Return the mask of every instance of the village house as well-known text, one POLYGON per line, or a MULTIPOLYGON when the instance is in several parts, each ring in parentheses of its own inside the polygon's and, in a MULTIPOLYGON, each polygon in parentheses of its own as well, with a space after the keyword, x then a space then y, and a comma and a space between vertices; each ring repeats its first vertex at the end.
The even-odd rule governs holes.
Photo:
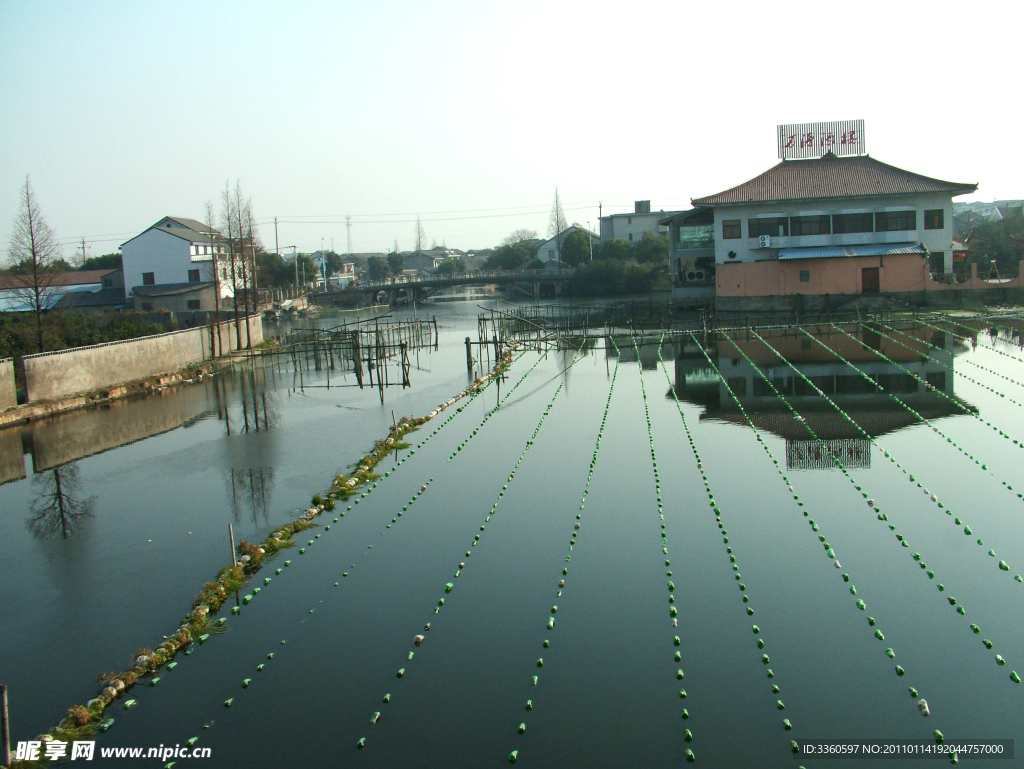
MULTIPOLYGON (((165 287, 178 297, 177 288, 191 284, 209 284, 210 290, 207 302, 195 297, 181 301, 212 305, 201 309, 213 309, 214 263, 219 267, 220 299, 232 298, 234 289, 230 273, 230 259, 227 246, 221 235, 197 220, 181 217, 165 217, 121 246, 124 283, 130 299, 134 299, 137 286, 143 288, 149 298, 145 303, 155 305, 155 287, 165 287)), ((239 268, 236 272, 236 283, 244 289, 242 272, 239 268)))
MULTIPOLYGON (((814 145, 820 150, 809 157, 791 157, 784 155, 782 132, 792 127, 780 126, 780 163, 743 184, 692 201, 695 208, 709 210, 713 233, 717 309, 789 309, 795 296, 813 298, 803 306, 837 304, 865 295, 911 296, 924 291, 932 275, 953 271, 953 196, 975 192, 978 185, 940 180, 898 168, 863 154, 862 139, 843 156, 837 135, 827 134, 832 140, 814 145)), ((799 127, 818 140, 821 123, 799 127)), ((677 241, 689 219, 675 221, 677 241)), ((863 121, 859 121, 859 138, 863 133, 863 121)))
POLYGON ((674 211, 665 211, 651 212, 651 200, 635 201, 633 213, 619 213, 607 215, 600 217, 600 240, 602 244, 614 239, 621 239, 630 242, 638 242, 646 231, 655 234, 667 234, 668 228, 662 221, 680 212, 674 211))

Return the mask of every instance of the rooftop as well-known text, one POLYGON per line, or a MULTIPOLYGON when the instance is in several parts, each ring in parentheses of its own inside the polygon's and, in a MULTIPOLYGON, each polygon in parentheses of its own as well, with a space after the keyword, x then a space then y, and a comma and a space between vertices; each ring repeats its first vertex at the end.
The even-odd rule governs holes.
POLYGON ((910 172, 865 156, 838 157, 830 153, 818 159, 784 160, 758 176, 744 183, 716 194, 691 200, 694 206, 734 205, 752 203, 768 203, 778 201, 934 193, 964 194, 976 191, 978 184, 945 181, 910 172))

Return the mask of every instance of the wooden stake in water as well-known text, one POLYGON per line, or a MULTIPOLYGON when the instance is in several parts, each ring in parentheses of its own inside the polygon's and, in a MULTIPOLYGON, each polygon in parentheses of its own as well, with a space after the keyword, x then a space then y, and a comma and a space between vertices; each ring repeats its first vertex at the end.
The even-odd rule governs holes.
POLYGON ((0 687, 0 721, 2 721, 2 736, 3 766, 8 768, 11 764, 10 744, 9 715, 7 686, 3 683, 0 687))
POLYGON ((229 535, 232 555, 233 561, 233 567, 237 567, 237 563, 235 543, 234 539, 233 530, 233 524, 229 523, 229 535))

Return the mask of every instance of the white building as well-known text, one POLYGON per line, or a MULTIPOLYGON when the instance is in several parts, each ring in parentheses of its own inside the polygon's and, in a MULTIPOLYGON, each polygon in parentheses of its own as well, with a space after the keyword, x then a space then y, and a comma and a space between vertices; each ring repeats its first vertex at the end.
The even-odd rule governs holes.
POLYGON ((596 234, 576 224, 574 224, 564 230, 558 235, 540 243, 536 255, 538 259, 546 265, 551 261, 560 262, 561 249, 560 246, 572 231, 577 230, 587 233, 590 237, 592 242, 592 246, 596 247, 600 245, 600 239, 596 234))
POLYGON ((148 229, 120 246, 122 256, 124 283, 130 296, 135 286, 159 286, 214 282, 213 266, 215 256, 220 272, 220 293, 222 299, 234 296, 230 275, 230 262, 223 239, 219 233, 210 231, 209 227, 196 220, 180 217, 165 217, 148 229))
POLYGON ((656 234, 668 234, 668 227, 659 222, 680 212, 670 211, 651 212, 650 201, 646 201, 636 201, 633 213, 612 214, 600 217, 600 243, 606 243, 612 239, 620 239, 632 242, 638 242, 646 231, 656 234))

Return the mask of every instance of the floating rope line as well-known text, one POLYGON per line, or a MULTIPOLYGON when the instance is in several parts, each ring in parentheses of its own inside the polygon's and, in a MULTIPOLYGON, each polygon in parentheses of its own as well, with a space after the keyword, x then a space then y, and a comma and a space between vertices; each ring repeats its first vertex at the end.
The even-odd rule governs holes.
MULTIPOLYGON (((970 342, 973 348, 978 348, 987 350, 1003 356, 1017 363, 1024 363, 1024 359, 1006 352, 997 348, 993 345, 984 345, 979 343, 975 338, 956 333, 939 327, 929 323, 920 318, 915 319, 923 325, 931 328, 942 333, 948 333, 955 338, 965 341, 970 342)), ((943 322, 949 325, 959 326, 968 330, 980 337, 985 335, 986 331, 982 329, 975 329, 969 326, 950 320, 944 320, 943 322)), ((1024 383, 1007 377, 1002 377, 1019 386, 1024 386, 1024 383)), ((997 324, 986 324, 994 326, 997 324)))
MULTIPOLYGON (((919 355, 924 354, 931 360, 949 371, 954 372, 953 367, 940 360, 929 352, 917 350, 871 327, 861 323, 863 327, 890 340, 919 355)), ((1013 398, 958 370, 957 375, 978 386, 1024 409, 1024 405, 1013 398)), ((876 325, 907 337, 917 343, 932 349, 946 352, 945 350, 915 337, 911 337, 907 334, 886 324, 880 322, 876 325)), ((965 361, 985 370, 988 370, 970 361, 965 361)), ((1024 448, 1024 443, 1019 443, 1020 448, 1024 448)))
MULTIPOLYGON (((678 628, 678 623, 675 590, 669 555, 661 485, 653 435, 653 431, 639 348, 634 334, 632 341, 637 356, 639 377, 644 407, 653 475, 655 496, 660 524, 660 543, 668 580, 667 586, 669 591, 668 601, 671 627, 678 628)), ((676 648, 673 655, 674 662, 681 663, 682 657, 680 649, 681 641, 679 635, 673 635, 673 644, 676 648)), ((683 740, 689 744, 694 738, 693 733, 688 727, 683 730, 683 740)), ((678 683, 684 680, 684 669, 680 666, 673 675, 678 683)), ((685 751, 686 761, 693 762, 696 758, 694 752, 688 747, 685 751)), ((660 359, 664 333, 662 333, 657 345, 657 353, 660 359)), ((683 720, 689 720, 689 709, 683 708, 681 714, 683 720)), ((685 698, 685 689, 680 689, 680 696, 685 698)), ((748 615, 754 612, 748 607, 748 615)), ((786 724, 787 731, 790 727, 787 719, 786 724)), ((735 567, 735 558, 730 555, 735 567)))
MULTIPOLYGON (((873 499, 869 497, 842 462, 816 434, 806 421, 780 392, 761 370, 733 340, 729 339, 730 342, 756 371, 821 447, 829 455, 874 512, 878 520, 886 523, 904 549, 910 547, 906 538, 889 519, 887 513, 883 513, 873 499)), ((873 441, 859 426, 799 371, 791 366, 776 350, 754 331, 750 331, 767 347, 771 350, 823 397, 828 401, 869 439, 873 441)), ((921 554, 915 551, 911 553, 912 558, 926 574, 929 580, 934 580, 935 574, 934 569, 929 569, 921 554)), ((950 595, 947 600, 960 616, 965 616, 966 608, 950 595)), ((1016 684, 1021 681, 1015 670, 1011 674, 1011 678, 1016 684)), ((904 469, 885 451, 885 456, 902 470, 904 469)), ((976 634, 981 633, 977 625, 972 623, 971 630, 976 634)), ((1006 661, 997 655, 996 664, 1003 665, 1006 661)), ((945 586, 941 583, 937 585, 939 592, 945 592, 945 586)), ((897 665, 897 674, 902 676, 903 672, 901 667, 897 665)), ((869 616, 869 624, 874 620, 869 616)), ((967 533, 971 533, 968 526, 967 533)))
MULTIPOLYGON (((832 324, 832 327, 854 340, 863 346, 917 379, 930 391, 939 395, 954 404, 966 414, 971 416, 984 424, 1006 440, 1011 440, 1014 444, 1024 449, 1024 441, 1019 442, 992 422, 988 421, 956 399, 950 396, 917 375, 909 371, 877 350, 868 346, 863 342, 854 337, 841 328, 832 324)), ((874 329, 868 329, 916 354, 920 353, 897 339, 874 329)), ((965 374, 957 374, 980 386, 991 389, 984 385, 975 381, 965 374)), ((983 470, 988 470, 987 466, 975 458, 975 463, 981 465, 983 470)), ((1024 498, 1023 494, 1017 493, 1018 498, 1024 498)))
MULTIPOLYGON (((786 485, 788 493, 792 498, 813 532, 817 534, 819 540, 825 547, 826 557, 834 563, 837 571, 843 571, 840 575, 843 582, 850 584, 851 595, 857 594, 850 574, 844 571, 833 549, 829 545, 826 535, 818 533, 821 527, 810 516, 810 512, 796 492, 793 482, 786 474, 748 413, 722 373, 695 336, 691 333, 694 342, 716 374, 754 433, 757 441, 772 463, 781 481, 786 485)), ((863 598, 858 598, 854 604, 859 611, 867 611, 867 606, 863 598)), ((872 623, 868 627, 875 627, 874 636, 884 640, 881 628, 877 628, 877 623, 872 623)), ((894 659, 896 655, 892 648, 885 648, 885 654, 890 659, 894 659)), ((910 687, 911 696, 917 700, 919 694, 917 689, 910 687)), ((808 427, 812 434, 817 440, 817 435, 808 427)))
MULTIPOLYGON (((1013 346, 1024 352, 1024 333, 1021 329, 996 323, 990 319, 978 320, 988 326, 1008 332, 1005 336, 998 333, 994 336, 988 331, 989 340, 997 340, 1013 346)), ((956 322, 946 315, 940 322, 961 327, 981 335, 983 332, 962 323, 956 322)), ((1009 356, 1019 362, 1024 362, 1024 359, 999 350, 992 344, 984 347, 1009 356)))
MULTIPOLYGON (((525 350, 512 360, 510 352, 505 361, 498 364, 485 381, 480 378, 469 388, 457 396, 438 407, 425 419, 421 423, 433 418, 440 412, 467 395, 470 402, 483 392, 500 374, 524 356, 530 350, 525 350)), ((326 510, 330 511, 334 510, 335 499, 329 497, 328 502, 329 508, 322 504, 309 509, 295 524, 291 524, 274 533, 272 537, 274 542, 280 541, 283 543, 292 532, 292 527, 296 527, 295 531, 301 531, 300 524, 304 527, 315 526, 309 519, 320 514, 326 510)), ((385 528, 389 529, 427 489, 434 480, 432 476, 413 496, 403 507, 385 528)), ((446 418, 443 422, 421 441, 417 444, 416 449, 420 448, 424 445, 446 425, 452 421, 462 410, 462 406, 446 418)), ((358 498, 353 500, 353 504, 347 506, 347 511, 351 513, 354 505, 367 498, 377 487, 380 481, 372 480, 358 498)), ((416 450, 412 450, 390 470, 384 473, 384 477, 390 477, 416 450)), ((262 590, 257 587, 243 599, 243 604, 248 605, 262 590)), ((370 478, 368 467, 364 464, 360 468, 361 478, 370 478)), ((403 420, 400 431, 393 431, 394 435, 409 429, 407 420, 403 420)), ((347 512, 339 512, 333 519, 332 523, 337 524, 340 518, 345 516, 347 512)), ((520 383, 532 371, 543 357, 543 355, 520 380, 520 383)), ((308 541, 307 547, 312 546, 321 535, 317 534, 314 539, 308 541)), ((237 606, 232 608, 232 614, 241 614, 241 607, 237 606)), ((265 577, 263 586, 267 586, 272 582, 272 577, 265 577)), ((223 628, 225 619, 221 618, 217 624, 217 628, 223 628)), ((243 688, 248 688, 251 679, 244 679, 243 688)), ((266 663, 262 663, 256 668, 259 673, 264 669, 266 663)), ((225 703, 225 707, 229 707, 234 698, 229 698, 225 703)), ((283 572, 283 568, 277 568, 275 574, 280 576, 283 572)), ((330 531, 332 525, 327 525, 323 528, 325 533, 330 531)), ((194 736, 188 745, 193 745, 199 738, 194 736)), ((292 562, 288 559, 284 563, 285 568, 289 567, 292 562)), ((300 548, 299 553, 304 555, 306 548, 300 548)), ((269 654, 267 659, 272 660, 275 654, 269 654)), ((388 445, 384 441, 378 441, 378 444, 388 445)), ((310 615, 315 612, 315 608, 309 610, 310 615)), ((345 572, 342 577, 347 577, 349 572, 345 572)), ((243 555, 243 559, 247 559, 249 555, 243 555)), ((338 587, 339 583, 335 581, 334 586, 338 587)), ((188 649, 185 654, 192 653, 188 649)), ((371 544, 367 549, 373 549, 371 544)), ((204 641, 209 636, 203 636, 204 641)), ((386 532, 382 531, 381 536, 386 532)))
MULTIPOLYGON (((916 380, 953 403, 955 403, 968 414, 984 422, 984 419, 972 412, 957 401, 938 389, 934 388, 918 375, 839 328, 844 334, 860 344, 866 349, 876 354, 889 363, 899 368, 916 380)), ((910 412, 916 416, 936 434, 943 438, 984 471, 988 472, 988 466, 954 441, 930 421, 914 410, 893 394, 888 394, 910 412)), ((958 527, 965 525, 959 517, 954 517, 953 511, 937 499, 936 495, 930 493, 925 486, 897 462, 897 464, 908 477, 908 481, 917 484, 929 497, 954 523, 958 527)), ((872 383, 875 382, 870 377, 825 344, 815 339, 823 348, 829 351, 872 383)), ((1014 491, 1013 486, 1005 481, 1000 481, 1003 487, 1011 493, 1015 493, 1019 500, 1024 501, 1021 494, 1014 491)), ((1004 561, 998 561, 998 569, 1008 573, 1011 567, 1004 561)), ((973 529, 966 525, 965 534, 974 535, 973 529)), ((990 548, 989 557, 996 558, 996 552, 990 548)), ((1020 575, 1015 575, 1015 580, 1019 583, 1023 581, 1020 575)), ((978 544, 983 545, 985 541, 979 537, 978 544)), ((803 332, 814 339, 807 331, 803 332)))
MULTIPOLYGON (((685 431, 688 442, 697 464, 697 469, 701 475, 709 503, 722 537, 741 594, 748 616, 753 616, 754 612, 750 602, 746 584, 743 582, 733 547, 729 545, 728 533, 722 522, 722 512, 715 499, 694 440, 675 388, 675 384, 670 377, 659 347, 658 355, 685 431)), ((763 651, 766 646, 765 636, 758 624, 754 624, 751 629, 756 638, 756 648, 762 652, 762 663, 767 666, 771 663, 768 654, 763 651)), ((770 681, 771 693, 777 697, 781 690, 775 679, 775 672, 770 668, 766 668, 767 676, 770 681)), ((799 744, 792 739, 789 746, 794 754, 799 753, 799 744)), ((783 719, 782 725, 787 732, 793 728, 789 719, 783 719)), ((781 699, 777 699, 776 706, 780 711, 786 707, 781 699)), ((680 689, 680 697, 686 699, 685 689, 680 689)), ((671 580, 668 584, 670 592, 675 589, 671 580)))
MULTIPOLYGON (((922 325, 944 334, 948 334, 956 339, 967 342, 974 348, 986 349, 1009 358, 1018 363, 1022 363, 1021 359, 1004 352, 991 347, 977 344, 972 338, 957 334, 952 331, 940 328, 922 320, 918 320, 922 325)), ((961 360, 966 363, 1017 386, 1024 387, 1024 383, 1002 374, 979 363, 963 357, 961 360)), ((933 349, 942 349, 936 345, 920 340, 922 344, 926 344, 933 349)))
MULTIPOLYGON (((497 512, 499 505, 527 454, 534 444, 538 435, 564 387, 566 381, 563 377, 548 402, 531 436, 527 441, 505 483, 485 517, 484 522, 480 527, 480 533, 475 535, 469 549, 465 553, 466 560, 471 557, 472 549, 478 545, 486 529, 486 525, 497 512)), ((437 616, 446 603, 446 596, 454 590, 455 582, 447 582, 443 587, 443 594, 432 612, 437 616)), ((580 353, 585 349, 585 340, 575 352, 572 360, 563 372, 572 367, 580 358, 580 353)), ((452 578, 457 579, 461 577, 467 565, 465 561, 459 563, 452 578)), ((416 635, 413 640, 415 646, 422 645, 426 636, 416 635)), ((363 749, 366 744, 366 737, 361 737, 356 744, 357 749, 363 749)), ((406 667, 401 667, 396 674, 396 678, 401 679, 406 675, 406 667)), ((407 662, 412 662, 415 652, 411 649, 406 656, 407 662)), ((426 622, 423 630, 428 633, 432 623, 426 622)), ((392 695, 388 693, 386 701, 390 702, 392 695)), ((370 723, 376 724, 379 716, 370 723)))
POLYGON ((449 456, 447 460, 450 463, 477 434, 478 432, 512 395, 515 391, 527 378, 542 360, 548 359, 546 350, 523 375, 498 403, 491 409, 486 414, 477 427, 473 429, 470 433, 457 447, 449 456))
MULTIPOLYGON (((590 463, 589 470, 585 486, 581 494, 579 511, 576 515, 568 550, 564 558, 565 564, 570 562, 573 549, 581 528, 583 514, 599 453, 619 367, 620 355, 616 347, 616 360, 603 413, 590 463)), ((568 573, 568 566, 563 566, 561 578, 557 584, 556 598, 561 598, 566 585, 566 577, 568 573)), ((546 624, 547 630, 553 630, 555 626, 555 615, 559 606, 553 605, 546 624)), ((518 750, 513 750, 508 757, 509 763, 515 763, 518 759, 518 750)), ((529 712, 534 709, 533 699, 527 698, 524 709, 529 712)), ((518 734, 524 734, 526 730, 525 720, 517 728, 518 734)), ((531 677, 531 686, 538 686, 539 674, 531 677)), ((542 644, 543 648, 550 648, 550 639, 545 639, 542 644)), ((538 660, 538 667, 543 665, 543 657, 538 660)))

